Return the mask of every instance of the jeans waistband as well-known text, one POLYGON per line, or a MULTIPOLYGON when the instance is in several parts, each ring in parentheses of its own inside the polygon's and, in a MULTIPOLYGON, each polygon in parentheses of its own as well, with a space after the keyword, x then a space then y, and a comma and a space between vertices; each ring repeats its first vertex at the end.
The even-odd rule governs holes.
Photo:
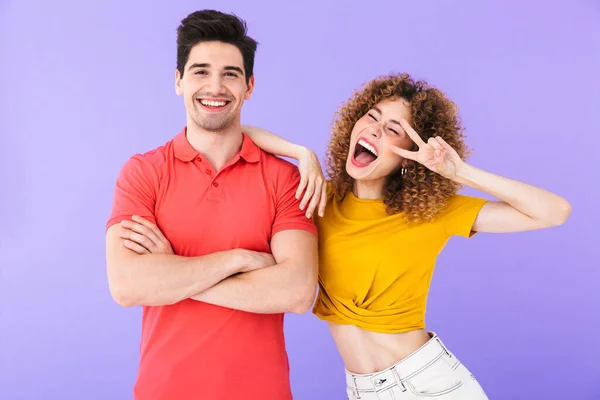
POLYGON ((346 370, 346 381, 348 386, 356 390, 365 392, 378 391, 383 390, 396 384, 404 386, 402 382, 410 378, 425 368, 434 361, 443 356, 454 357, 435 333, 431 333, 431 339, 420 348, 413 353, 396 364, 385 369, 379 372, 368 374, 355 374, 346 370))

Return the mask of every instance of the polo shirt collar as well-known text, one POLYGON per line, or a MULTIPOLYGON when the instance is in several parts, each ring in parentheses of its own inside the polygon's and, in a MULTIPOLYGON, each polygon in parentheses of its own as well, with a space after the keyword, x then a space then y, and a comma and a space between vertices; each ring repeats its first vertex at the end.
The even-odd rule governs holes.
POLYGON ((242 147, 238 155, 247 162, 252 163, 257 163, 260 159, 260 149, 245 133, 241 133, 243 134, 243 140, 242 147))
MULTIPOLYGON (((175 157, 185 162, 191 161, 200 154, 191 145, 187 139, 186 134, 187 128, 185 128, 173 139, 174 153, 175 157)), ((243 158, 246 162, 253 163, 260 161, 260 148, 243 132, 243 140, 241 150, 236 156, 236 158, 243 158)))
POLYGON ((191 146, 186 137, 186 133, 187 129, 185 126, 182 131, 174 138, 173 143, 174 153, 175 157, 182 161, 187 162, 192 161, 199 153, 191 146))

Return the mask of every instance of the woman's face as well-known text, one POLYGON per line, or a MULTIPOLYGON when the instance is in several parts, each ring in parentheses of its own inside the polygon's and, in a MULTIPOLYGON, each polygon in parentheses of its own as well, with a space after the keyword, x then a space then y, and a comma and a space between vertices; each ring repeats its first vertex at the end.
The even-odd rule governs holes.
POLYGON ((413 142, 401 126, 399 122, 404 119, 410 123, 410 104, 402 98, 387 98, 378 103, 355 123, 351 136, 350 148, 346 164, 347 173, 355 180, 374 180, 385 178, 406 162, 402 158, 392 151, 390 147, 395 146, 409 150, 413 147, 413 142))

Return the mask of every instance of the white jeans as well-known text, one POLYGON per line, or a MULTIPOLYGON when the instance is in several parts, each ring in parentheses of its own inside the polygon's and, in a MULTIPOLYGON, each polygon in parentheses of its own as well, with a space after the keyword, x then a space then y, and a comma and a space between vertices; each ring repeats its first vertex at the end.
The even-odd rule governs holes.
POLYGON ((488 399, 482 388, 467 368, 460 363, 451 352, 449 352, 437 335, 431 333, 432 338, 420 348, 412 354, 398 363, 382 371, 370 374, 356 374, 346 371, 347 392, 349 400, 417 400, 427 398, 439 400, 483 400, 488 399))

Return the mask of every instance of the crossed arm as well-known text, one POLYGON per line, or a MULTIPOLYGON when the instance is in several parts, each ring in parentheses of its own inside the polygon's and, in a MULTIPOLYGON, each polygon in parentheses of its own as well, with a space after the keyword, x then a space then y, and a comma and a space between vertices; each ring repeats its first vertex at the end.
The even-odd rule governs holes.
POLYGON ((125 307, 140 305, 155 306, 172 304, 188 298, 221 306, 257 313, 306 312, 312 304, 316 293, 317 275, 317 237, 308 231, 290 230, 276 233, 271 241, 272 255, 240 249, 220 252, 198 257, 182 257, 173 254, 170 244, 157 227, 146 219, 138 218, 111 226, 107 232, 107 270, 111 294, 117 303, 125 307))
MULTIPOLYGON (((183 257, 174 255, 170 246, 163 246, 160 251, 153 253, 139 251, 140 246, 134 246, 132 241, 127 241, 121 238, 125 226, 125 222, 111 226, 108 230, 106 236, 106 256, 107 272, 110 292, 115 301, 125 307, 141 305, 153 306, 173 304, 201 292, 242 269, 244 262, 241 252, 232 251, 215 253, 201 257, 183 257)), ((133 240, 139 240, 137 235, 133 240)))
POLYGON ((258 313, 272 313, 289 312, 304 313, 311 307, 316 293, 317 285, 317 240, 315 235, 307 231, 292 230, 280 232, 274 235, 271 242, 272 251, 277 264, 268 267, 237 275, 221 281, 217 284, 193 296, 192 299, 239 310, 258 313))

